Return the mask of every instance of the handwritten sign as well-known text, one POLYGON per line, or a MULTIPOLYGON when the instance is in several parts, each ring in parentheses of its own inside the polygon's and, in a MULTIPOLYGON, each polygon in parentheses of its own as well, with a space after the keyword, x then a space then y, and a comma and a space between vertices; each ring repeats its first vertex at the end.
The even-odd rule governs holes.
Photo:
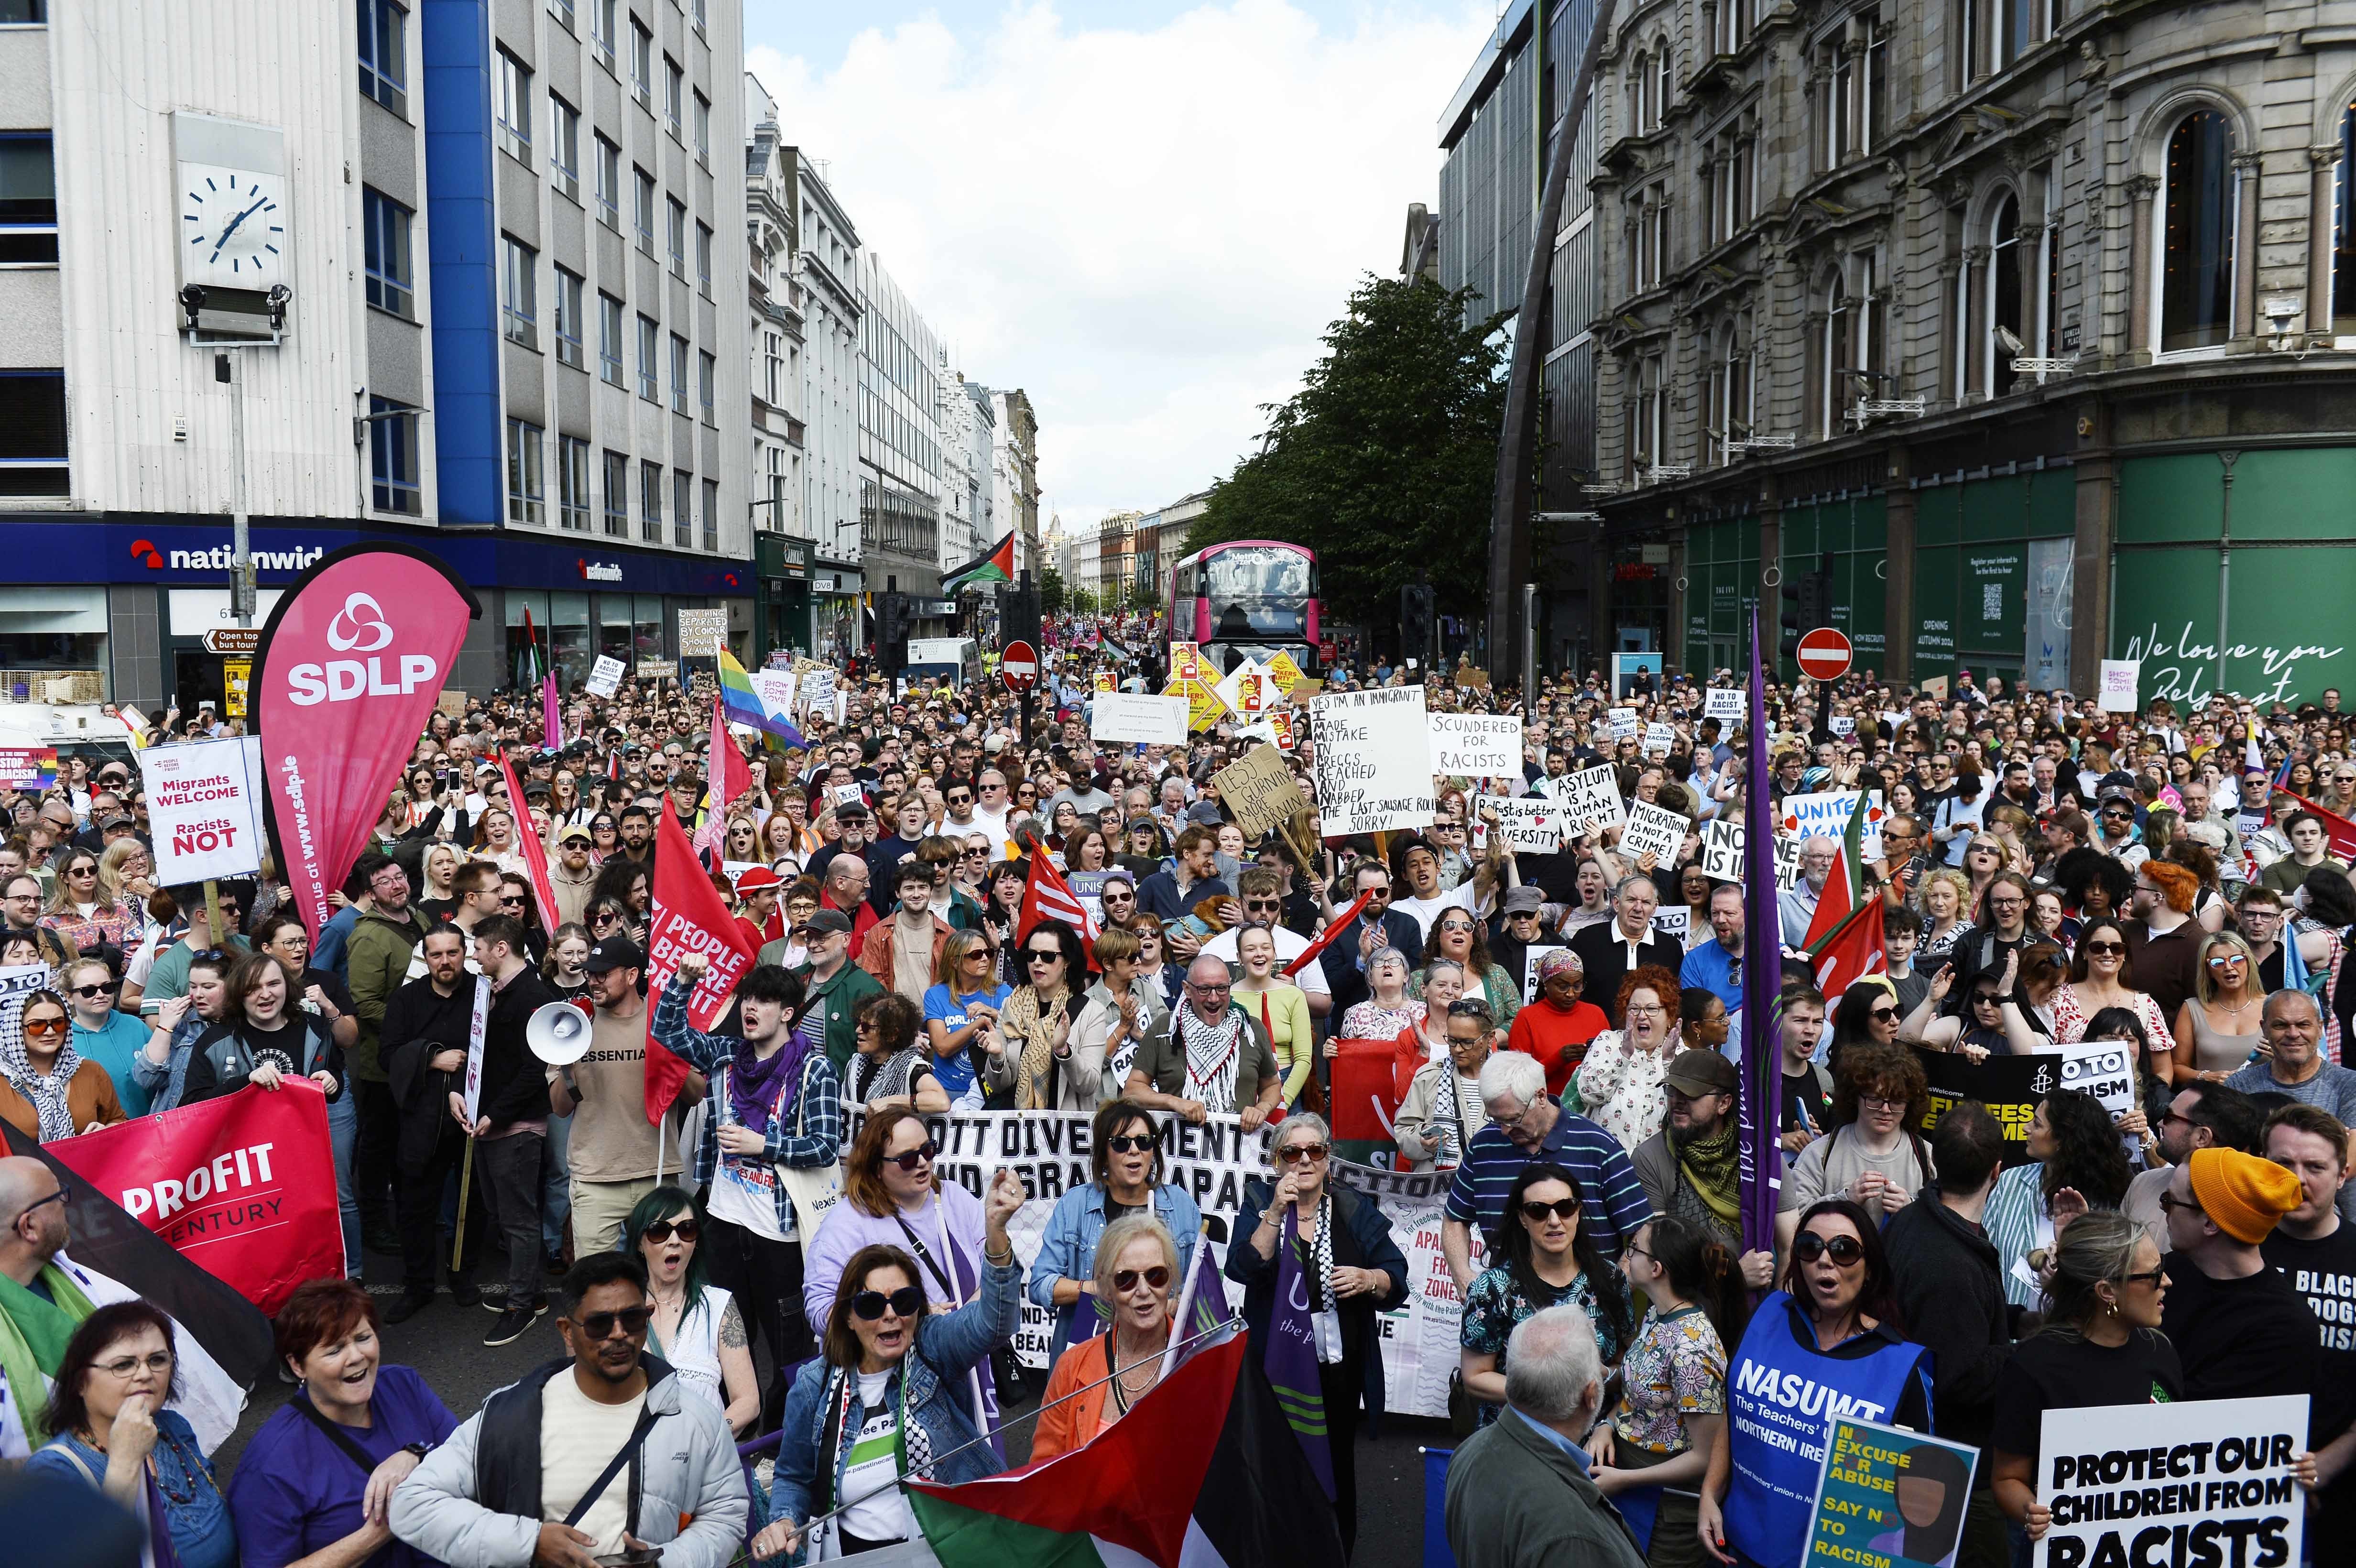
POLYGON ((1854 734, 1856 730, 1856 720, 1853 716, 1844 715, 1831 715, 1827 720, 1827 726, 1831 733, 1845 737, 1854 734))
POLYGON ((1438 774, 1472 778, 1511 778, 1522 776, 1522 722, 1515 716, 1460 713, 1437 713, 1430 716, 1433 771, 1438 774))
POLYGON ((2102 660, 2100 667, 2099 689, 2099 706, 2103 711, 2130 713, 2136 712, 2140 660, 2102 660))
POLYGON ((788 718, 793 711, 798 679, 793 672, 786 669, 765 668, 750 673, 748 677, 766 713, 776 718, 788 718))
POLYGON ((1746 716, 1747 690, 1743 688, 1712 688, 1705 693, 1704 716, 1726 722, 1741 722, 1746 716))
POLYGON ((1214 774, 1211 782, 1248 839, 1280 829, 1310 805, 1276 746, 1264 743, 1253 747, 1236 762, 1214 774))
POLYGON ((838 683, 838 672, 830 667, 815 667, 801 674, 798 690, 799 699, 807 711, 823 713, 832 709, 838 683))
POLYGON ((1739 884, 1743 880, 1744 827, 1740 821, 1717 819, 1706 826, 1702 837, 1700 864, 1706 875, 1713 880, 1739 884))
POLYGON ((1526 1007, 1535 1004, 1540 992, 1539 974, 1544 960, 1552 954, 1565 950, 1561 944, 1530 946, 1525 950, 1525 992, 1523 1002, 1526 1007))
POLYGON ((1603 829, 1619 827, 1628 820, 1620 792, 1616 770, 1606 763, 1554 780, 1556 794, 1574 831, 1582 830, 1590 823, 1603 829))
POLYGON ((1618 846, 1618 854, 1630 863, 1640 861, 1647 854, 1653 855, 1660 867, 1672 865, 1690 827, 1689 820, 1680 814, 1651 803, 1637 801, 1629 805, 1625 826, 1618 846))
POLYGON ((1544 797, 1508 797, 1483 795, 1476 797, 1471 843, 1476 851, 1486 851, 1488 826, 1483 814, 1495 811, 1505 843, 1517 852, 1553 854, 1561 848, 1569 817, 1558 802, 1544 797))
POLYGON ((1431 749, 1422 686, 1320 694, 1310 701, 1317 788, 1324 834, 1329 837, 1421 827, 1433 821, 1431 749))

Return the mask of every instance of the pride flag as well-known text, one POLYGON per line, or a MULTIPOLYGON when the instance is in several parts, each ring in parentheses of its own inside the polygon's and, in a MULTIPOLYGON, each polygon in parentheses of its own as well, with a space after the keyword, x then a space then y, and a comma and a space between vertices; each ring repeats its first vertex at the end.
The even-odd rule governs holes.
POLYGON ((770 714, 744 667, 723 645, 718 652, 721 702, 728 721, 754 728, 795 748, 808 747, 807 738, 785 716, 770 714))

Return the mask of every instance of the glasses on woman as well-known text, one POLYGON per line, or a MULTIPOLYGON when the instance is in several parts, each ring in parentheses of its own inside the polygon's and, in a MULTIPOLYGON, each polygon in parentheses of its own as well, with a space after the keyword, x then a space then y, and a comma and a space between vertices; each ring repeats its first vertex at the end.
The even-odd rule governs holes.
POLYGON ((67 1033, 69 1025, 62 1017, 46 1018, 27 1019, 23 1021, 22 1029, 26 1035, 37 1038, 60 1037, 67 1033))
POLYGON ((1888 1007, 1877 1007, 1870 1009, 1868 1016, 1870 1020, 1878 1022, 1895 1021, 1900 1016, 1899 1009, 1893 1006, 1888 1007))
POLYGON ((620 917, 611 911, 601 911, 593 916, 592 924, 598 928, 607 927, 616 923, 620 917))
POLYGON ((1134 1288, 1141 1278, 1151 1288, 1158 1291, 1167 1288, 1172 1272, 1164 1265, 1154 1265, 1143 1270, 1117 1270, 1112 1277, 1117 1293, 1125 1293, 1134 1288))
POLYGON ((1867 1094, 1860 1094, 1858 1101, 1859 1109, 1885 1113, 1902 1111, 1908 1103, 1903 1099, 1867 1094))
POLYGON ((1580 1201, 1574 1196, 1550 1201, 1525 1200, 1520 1206, 1522 1216, 1531 1223, 1542 1223, 1550 1217, 1569 1221, 1576 1219, 1580 1211, 1580 1201))
POLYGON ((1845 1235, 1827 1237, 1814 1232, 1804 1232, 1796 1238, 1794 1246, 1794 1253, 1802 1263, 1813 1263, 1827 1257, 1837 1266, 1847 1268, 1859 1264, 1865 1255, 1862 1243, 1857 1237, 1845 1235))
POLYGON ((904 1172, 913 1172, 920 1165, 932 1162, 939 1152, 937 1143, 928 1138, 925 1143, 896 1154, 883 1157, 883 1163, 894 1165, 904 1172))
POLYGON ((1148 1133, 1141 1135, 1115 1135, 1105 1139, 1106 1147, 1109 1151, 1117 1153, 1153 1152, 1159 1146, 1159 1134, 1148 1133))
POLYGON ((2116 956, 2125 955, 2126 949, 2122 942, 2089 942, 2083 944, 2081 951, 2088 956, 2116 956))
POLYGON ((912 1317, 921 1311, 925 1305, 925 1297, 921 1288, 907 1285, 888 1294, 873 1290, 862 1290, 852 1296, 851 1304, 852 1312, 862 1320, 874 1321, 883 1317, 887 1310, 901 1317, 912 1317))
POLYGON ((1027 950, 1024 955, 1027 963, 1031 965, 1047 965, 1060 961, 1062 955, 1059 950, 1046 950, 1033 949, 1027 950))
POLYGON ((653 1221, 647 1226, 642 1233, 645 1238, 659 1243, 666 1243, 675 1235, 681 1241, 692 1243, 696 1241, 700 1233, 700 1222, 691 1217, 674 1221, 666 1220, 653 1221))
POLYGON ((2246 959, 2243 955, 2231 953, 2210 956, 2206 961, 2207 966, 2212 970, 2219 970, 2245 965, 2246 959))
POLYGON ((1326 1158, 1330 1151, 1330 1146, 1323 1143, 1289 1145, 1275 1151, 1275 1157, 1280 1163, 1286 1165, 1321 1163, 1326 1158))
POLYGON ((96 1370, 118 1380, 128 1380, 143 1369, 160 1378, 167 1377, 172 1370, 174 1358, 167 1349, 149 1353, 145 1358, 127 1355, 96 1364, 96 1370))

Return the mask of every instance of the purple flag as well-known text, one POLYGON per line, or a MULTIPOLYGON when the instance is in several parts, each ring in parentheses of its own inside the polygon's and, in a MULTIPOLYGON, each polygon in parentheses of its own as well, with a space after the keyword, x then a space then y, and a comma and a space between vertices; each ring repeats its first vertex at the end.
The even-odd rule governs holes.
POLYGON ((541 683, 544 736, 542 745, 550 749, 561 748, 564 743, 556 680, 552 670, 543 676, 541 683))
POLYGON ((1276 1286, 1264 1356, 1265 1371, 1280 1406, 1329 1501, 1335 1496, 1326 1417, 1323 1403, 1310 1293, 1313 1284, 1302 1264, 1297 1228, 1297 1206, 1288 1206, 1279 1252, 1276 1286))
POLYGON ((1751 667, 1744 778, 1745 820, 1744 854, 1745 923, 1741 1046, 1742 1083, 1739 1168, 1743 1249, 1772 1250, 1783 1163, 1780 1143, 1780 920, 1774 863, 1764 692, 1769 672, 1762 656, 1758 608, 1754 602, 1751 622, 1751 667))

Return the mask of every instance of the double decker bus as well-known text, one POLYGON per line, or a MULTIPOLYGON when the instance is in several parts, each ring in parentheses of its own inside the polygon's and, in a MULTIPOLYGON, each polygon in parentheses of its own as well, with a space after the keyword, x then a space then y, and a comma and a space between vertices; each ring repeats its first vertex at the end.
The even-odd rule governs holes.
POLYGON ((1309 676, 1322 676, 1319 648, 1321 611, 1316 558, 1312 550, 1287 542, 1251 539, 1216 543, 1176 561, 1171 571, 1169 600, 1169 638, 1201 644, 1205 656, 1224 674, 1248 656, 1264 663, 1282 650, 1309 676))

